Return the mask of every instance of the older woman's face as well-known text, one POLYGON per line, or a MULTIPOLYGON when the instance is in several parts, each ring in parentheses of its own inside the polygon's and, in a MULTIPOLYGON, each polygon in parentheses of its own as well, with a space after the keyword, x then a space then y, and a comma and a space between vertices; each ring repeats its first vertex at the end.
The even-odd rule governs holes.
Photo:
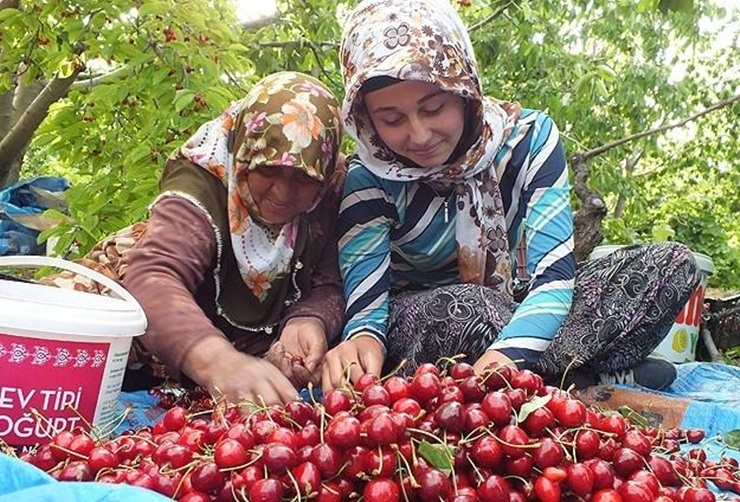
POLYGON ((309 177, 302 170, 289 166, 264 166, 251 171, 247 175, 247 183, 253 199, 259 210, 261 219, 270 224, 284 224, 304 213, 313 206, 322 188, 321 182, 309 177))
POLYGON ((404 81, 367 93, 364 97, 364 103, 377 133, 387 146, 395 153, 411 160, 421 167, 431 168, 445 163, 453 152, 464 131, 464 101, 453 93, 443 91, 434 84, 414 81, 404 81))

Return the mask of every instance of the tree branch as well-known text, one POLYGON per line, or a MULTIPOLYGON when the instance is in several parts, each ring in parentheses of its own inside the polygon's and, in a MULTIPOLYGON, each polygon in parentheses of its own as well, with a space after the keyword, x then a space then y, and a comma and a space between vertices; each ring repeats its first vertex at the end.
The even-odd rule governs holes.
POLYGON ((62 78, 55 76, 43 89, 23 113, 7 134, 0 142, 0 180, 4 179, 7 174, 10 164, 23 152, 30 142, 36 130, 46 117, 50 106, 68 93, 69 88, 79 73, 83 70, 84 66, 80 65, 67 77, 62 78))
POLYGON ((670 130, 684 125, 712 112, 740 101, 740 94, 718 102, 702 111, 690 116, 675 123, 666 125, 631 135, 601 146, 597 148, 579 154, 585 162, 609 150, 635 140, 652 135, 670 130))
POLYGON ((15 8, 17 9, 19 5, 19 0, 0 0, 0 10, 2 10, 8 8, 15 8))
POLYGON ((94 75, 91 74, 85 75, 80 74, 74 82, 70 86, 69 90, 82 90, 89 91, 94 86, 109 82, 127 74, 130 69, 129 65, 124 65, 107 73, 94 75))
POLYGON ((509 2, 503 6, 486 18, 476 23, 468 28, 468 33, 471 33, 494 21, 499 17, 503 15, 508 8, 513 5, 513 2, 509 2))
POLYGON ((0 140, 10 131, 11 116, 13 109, 13 97, 14 93, 12 88, 0 94, 0 140))
MULTIPOLYGON (((263 42, 258 43, 258 46, 264 48, 284 48, 291 47, 297 45, 306 45, 308 41, 304 40, 289 40, 285 41, 281 41, 263 42)), ((339 43, 331 41, 322 41, 324 42, 313 43, 314 46, 321 49, 339 49, 339 43)))

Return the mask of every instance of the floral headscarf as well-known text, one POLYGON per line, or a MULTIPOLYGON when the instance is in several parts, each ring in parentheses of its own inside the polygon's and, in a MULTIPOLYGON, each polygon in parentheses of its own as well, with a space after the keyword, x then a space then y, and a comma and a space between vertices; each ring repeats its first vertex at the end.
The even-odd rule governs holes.
POLYGON ((292 166, 327 186, 335 168, 342 131, 338 102, 331 92, 319 81, 307 75, 294 72, 280 72, 271 75, 258 82, 244 99, 233 104, 218 118, 202 125, 179 151, 179 155, 206 169, 221 180, 228 189, 228 212, 232 247, 243 280, 255 296, 261 300, 266 298, 273 282, 289 272, 300 216, 276 230, 260 223, 259 211, 249 191, 246 174, 250 171, 265 166, 292 166))
POLYGON ((357 143, 357 153, 367 168, 381 178, 404 181, 415 180, 456 186, 457 210, 456 235, 460 276, 463 282, 483 284, 511 294, 512 285, 511 266, 502 199, 499 189, 495 156, 519 117, 519 105, 494 100, 483 95, 472 45, 462 20, 447 0, 364 0, 354 9, 346 23, 341 46, 341 61, 346 94, 342 107, 342 115, 347 132, 357 143), (431 83, 466 100, 468 117, 480 135, 461 157, 448 164, 427 168, 406 165, 382 141, 375 130, 363 104, 362 85, 370 79, 379 76, 431 83))

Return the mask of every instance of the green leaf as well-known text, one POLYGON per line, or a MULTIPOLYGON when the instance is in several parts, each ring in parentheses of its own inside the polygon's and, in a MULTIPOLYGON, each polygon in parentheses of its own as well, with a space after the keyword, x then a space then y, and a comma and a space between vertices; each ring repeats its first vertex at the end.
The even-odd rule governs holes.
POLYGON ((419 443, 417 451, 419 455, 435 468, 447 475, 451 474, 453 466, 454 454, 453 448, 445 444, 439 443, 433 444, 424 440, 419 443))
POLYGON ((15 16, 20 14, 20 11, 17 9, 9 7, 0 10, 0 21, 6 21, 10 20, 15 16))
POLYGON ((142 3, 138 10, 140 16, 143 16, 161 14, 167 12, 169 8, 168 2, 155 2, 149 1, 142 3))
POLYGON ((194 92, 188 89, 182 89, 176 92, 176 96, 174 101, 175 111, 179 112, 181 111, 193 103, 195 94, 194 92))
POLYGON ((740 429, 735 429, 725 433, 723 438, 725 443, 730 447, 737 449, 740 449, 740 429))
POLYGON ((520 423, 524 421, 531 413, 538 409, 543 407, 551 400, 552 396, 550 393, 545 395, 536 397, 524 403, 521 407, 518 416, 518 422, 520 423))

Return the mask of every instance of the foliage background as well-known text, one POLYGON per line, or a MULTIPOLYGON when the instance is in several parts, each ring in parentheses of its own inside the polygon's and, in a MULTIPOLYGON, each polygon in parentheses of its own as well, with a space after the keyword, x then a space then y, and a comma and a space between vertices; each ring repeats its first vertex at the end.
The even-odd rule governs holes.
MULTIPOLYGON (((239 26, 230 0, 97 0, 18 1, 0 0, 0 187, 35 175, 62 174, 75 184, 68 192, 69 212, 58 227, 43 236, 59 238, 55 250, 71 257, 84 253, 103 236, 146 216, 166 156, 203 122, 219 114, 231 100, 240 98, 258 78, 277 70, 302 70, 324 80, 340 97, 343 93, 337 58, 343 15, 356 1, 292 0, 277 3, 281 14, 263 27, 248 30, 239 26), (22 112, 34 109, 28 96, 66 77, 74 83, 44 111, 43 120, 30 130, 22 149, 8 139, 22 112), (2 107, 11 99, 17 104, 9 112, 2 107)), ((549 112, 559 126, 569 154, 586 152, 624 137, 685 119, 722 100, 733 101, 740 93, 740 9, 731 2, 678 0, 615 0, 611 2, 524 0, 457 0, 457 6, 469 26, 488 94, 549 112)), ((711 256, 717 268, 709 283, 715 287, 740 290, 740 141, 740 104, 737 100, 677 128, 611 148, 589 160, 590 185, 604 196, 609 211, 603 225, 607 242, 623 244, 672 238, 711 256)))

